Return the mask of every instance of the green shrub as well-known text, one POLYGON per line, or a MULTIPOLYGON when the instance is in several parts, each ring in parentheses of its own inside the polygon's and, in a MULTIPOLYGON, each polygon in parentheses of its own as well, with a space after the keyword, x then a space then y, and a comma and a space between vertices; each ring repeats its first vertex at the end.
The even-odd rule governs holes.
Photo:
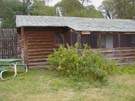
POLYGON ((68 44, 66 48, 64 46, 60 46, 60 48, 51 55, 49 57, 49 61, 52 66, 52 68, 57 70, 60 75, 66 76, 77 79, 78 80, 99 80, 101 81, 105 79, 107 75, 111 73, 114 66, 113 63, 105 61, 102 57, 102 55, 97 52, 95 52, 91 49, 87 49, 87 46, 83 47, 85 48, 81 50, 78 49, 78 45, 74 46, 76 47, 70 47, 68 44))

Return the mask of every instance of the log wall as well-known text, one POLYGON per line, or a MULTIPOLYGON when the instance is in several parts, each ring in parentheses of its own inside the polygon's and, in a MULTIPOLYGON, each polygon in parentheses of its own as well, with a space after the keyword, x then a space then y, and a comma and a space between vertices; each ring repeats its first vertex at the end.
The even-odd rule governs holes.
POLYGON ((94 50, 99 52, 103 54, 104 59, 108 60, 112 60, 116 61, 121 64, 131 64, 135 62, 135 47, 123 47, 119 48, 107 49, 94 49, 94 50))
POLYGON ((44 68, 48 66, 49 64, 47 60, 49 55, 52 54, 55 49, 58 48, 59 45, 56 42, 56 38, 55 34, 57 34, 57 32, 66 33, 67 30, 66 29, 56 28, 24 28, 23 31, 22 35, 23 41, 22 45, 23 45, 22 47, 24 55, 22 55, 26 58, 24 58, 26 63, 27 63, 30 69, 37 68, 35 69, 40 68, 44 68))
MULTIPOLYGON (((48 65, 49 65, 47 60, 49 55, 53 53, 54 49, 58 48, 59 46, 56 42, 56 34, 58 33, 62 33, 64 36, 64 43, 62 44, 67 44, 74 45, 77 40, 77 33, 75 32, 70 32, 72 31, 68 28, 61 27, 63 28, 57 27, 27 27, 23 28, 23 26, 20 31, 21 42, 22 58, 24 58, 24 62, 27 63, 30 69, 37 68, 44 68, 48 65)), ((114 33, 113 35, 114 43, 114 47, 119 47, 118 41, 119 42, 120 40, 120 46, 123 47, 128 47, 126 48, 119 48, 115 48, 111 50, 107 49, 101 50, 103 49, 100 49, 101 53, 103 53, 105 56, 106 57, 111 59, 120 61, 121 62, 125 61, 134 60, 135 50, 134 48, 129 48, 130 46, 135 47, 135 43, 133 46, 133 44, 131 45, 130 39, 130 35, 125 35, 121 34, 120 39, 119 41, 118 37, 119 33, 114 33)), ((99 34, 107 34, 106 32, 104 33, 96 32, 92 32, 92 34, 88 35, 81 35, 81 43, 86 43, 92 46, 92 48, 97 48, 97 39, 99 34)))

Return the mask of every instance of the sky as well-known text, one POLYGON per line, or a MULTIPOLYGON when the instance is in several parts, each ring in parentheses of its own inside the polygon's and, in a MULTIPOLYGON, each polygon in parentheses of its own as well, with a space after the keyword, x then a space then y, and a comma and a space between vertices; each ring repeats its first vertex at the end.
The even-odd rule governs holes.
MULTIPOLYGON (((100 4, 101 6, 101 4, 103 0, 91 0, 91 3, 97 8, 100 4)), ((54 5, 58 2, 62 0, 52 0, 49 5, 53 6, 54 5)))

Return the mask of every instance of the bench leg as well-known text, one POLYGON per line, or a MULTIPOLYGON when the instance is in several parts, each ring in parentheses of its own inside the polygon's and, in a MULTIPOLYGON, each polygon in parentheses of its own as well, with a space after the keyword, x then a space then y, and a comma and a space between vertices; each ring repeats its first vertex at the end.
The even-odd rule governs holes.
POLYGON ((4 70, 0 72, 0 79, 3 80, 4 80, 3 76, 3 73, 7 71, 8 70, 4 70))
POLYGON ((28 72, 28 66, 26 64, 25 68, 25 72, 28 72))
POLYGON ((13 64, 14 72, 14 77, 18 76, 17 75, 17 64, 13 64))

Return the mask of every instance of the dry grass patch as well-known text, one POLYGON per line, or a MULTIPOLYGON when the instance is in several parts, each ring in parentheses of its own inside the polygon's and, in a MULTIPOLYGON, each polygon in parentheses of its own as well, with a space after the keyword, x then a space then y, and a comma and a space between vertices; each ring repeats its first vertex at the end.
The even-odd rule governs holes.
POLYGON ((93 84, 86 82, 76 82, 67 78, 64 78, 57 76, 58 75, 54 72, 49 71, 45 70, 33 70, 35 71, 30 71, 26 74, 20 75, 19 76, 15 78, 11 77, 11 78, 5 81, 0 81, 0 101, 135 101, 135 74, 124 74, 112 76, 110 76, 108 81, 107 84, 103 85, 98 82, 93 83, 93 84))

